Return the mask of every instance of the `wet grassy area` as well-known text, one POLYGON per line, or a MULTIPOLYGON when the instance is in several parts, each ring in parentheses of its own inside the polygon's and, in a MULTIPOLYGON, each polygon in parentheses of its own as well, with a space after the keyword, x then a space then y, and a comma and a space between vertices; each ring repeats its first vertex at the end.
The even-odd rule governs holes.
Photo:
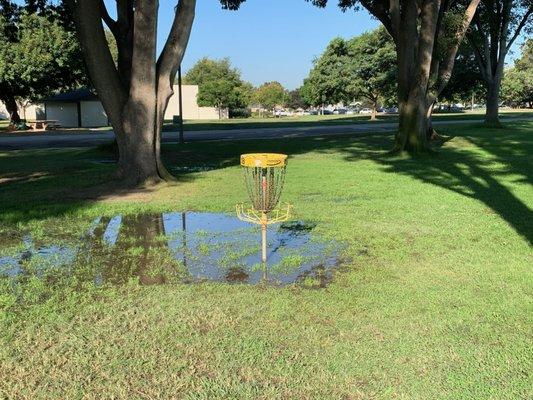
POLYGON ((298 221, 272 224, 267 235, 267 263, 261 263, 259 226, 238 220, 235 215, 217 213, 173 212, 171 213, 118 215, 111 217, 96 217, 87 228, 87 221, 70 218, 61 222, 66 225, 76 226, 80 228, 68 233, 62 229, 56 231, 55 224, 40 232, 23 231, 19 240, 11 240, 11 246, 6 243, 0 250, 0 279, 7 279, 14 288, 35 276, 46 281, 61 275, 99 286, 124 284, 131 280, 137 280, 141 285, 214 282, 259 284, 280 286, 294 284, 324 287, 331 281, 335 267, 341 264, 340 254, 342 246, 334 241, 324 241, 310 233, 316 225, 298 221))
MULTIPOLYGON (((205 282, 192 285, 178 280, 155 285, 143 284, 138 273, 117 285, 112 279, 95 279, 94 270, 110 273, 132 265, 140 247, 137 239, 127 243, 128 252, 114 268, 103 268, 99 256, 83 260, 89 274, 41 274, 43 263, 27 259, 28 274, 15 286, 7 279, 0 280, 0 397, 13 398, 295 398, 527 398, 531 396, 532 294, 533 122, 513 122, 498 130, 472 126, 442 128, 447 138, 435 155, 412 158, 386 154, 391 145, 391 135, 213 143, 199 143, 164 147, 165 161, 175 168, 179 184, 130 191, 108 184, 114 166, 96 161, 112 157, 105 149, 0 152, 1 251, 26 250, 24 239, 30 232, 35 249, 48 247, 60 242, 78 242, 98 216, 109 221, 116 216, 157 215, 187 210, 232 213, 235 204, 247 200, 237 155, 245 152, 276 151, 290 154, 283 200, 294 204, 297 219, 313 224, 312 235, 346 244, 342 254, 346 261, 328 285, 257 285, 205 282)), ((174 259, 158 251, 147 254, 163 269, 174 259)), ((154 248, 163 237, 154 231, 154 248)))

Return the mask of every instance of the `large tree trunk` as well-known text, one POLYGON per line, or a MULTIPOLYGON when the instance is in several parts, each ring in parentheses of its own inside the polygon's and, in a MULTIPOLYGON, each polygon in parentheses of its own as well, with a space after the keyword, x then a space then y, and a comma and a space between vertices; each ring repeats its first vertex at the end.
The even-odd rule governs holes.
POLYGON ((465 12, 465 17, 461 28, 456 31, 455 43, 448 48, 444 55, 434 54, 435 45, 442 32, 443 27, 442 20, 449 7, 449 3, 436 0, 429 0, 421 3, 413 0, 390 0, 389 12, 390 20, 384 15, 384 10, 378 7, 373 8, 373 14, 382 21, 394 40, 397 52, 398 68, 398 87, 399 127, 396 137, 394 151, 406 151, 414 153, 425 151, 428 146, 428 132, 431 128, 430 118, 433 104, 449 80, 458 48, 478 6, 480 0, 471 0, 465 12))
POLYGON ((119 148, 119 178, 127 183, 154 183, 161 180, 157 166, 157 158, 155 146, 156 128, 156 108, 157 104, 156 93, 156 38, 158 1, 146 1, 137 3, 134 16, 134 29, 131 78, 129 97, 122 114, 122 131, 117 132, 117 136, 123 135, 122 140, 117 140, 119 148))
POLYGON ((520 32, 526 28, 533 13, 533 5, 523 3, 522 7, 511 0, 495 2, 486 2, 485 7, 474 17, 475 27, 469 34, 469 42, 479 66, 487 90, 486 99, 486 106, 485 123, 493 125, 499 125, 499 97, 505 62, 505 58, 516 39, 520 36, 520 32), (497 10, 494 10, 494 5, 497 5, 497 10))
POLYGON ((376 121, 377 119, 377 101, 373 101, 372 106, 371 122, 372 121, 376 121))
POLYGON ((12 124, 19 124, 21 121, 20 116, 18 112, 18 107, 15 99, 14 96, 7 95, 3 95, 1 99, 4 103, 7 111, 8 111, 10 118, 11 125, 12 124))
POLYGON ((487 82, 486 106, 485 123, 490 124, 499 125, 499 98, 500 86, 499 79, 494 79, 491 83, 487 82))
POLYGON ((161 134, 165 111, 172 93, 172 85, 187 45, 194 18, 196 0, 180 0, 176 9, 176 13, 170 33, 159 58, 156 63, 156 48, 158 0, 141 0, 134 2, 123 0, 117 1, 117 21, 113 20, 107 12, 103 0, 97 7, 94 2, 80 0, 68 0, 74 12, 78 34, 89 74, 113 127, 119 151, 118 178, 128 185, 154 183, 172 178, 161 161, 161 134), (108 26, 117 40, 119 55, 119 66, 116 68, 108 48, 103 27, 102 19, 108 26))
POLYGON ((406 20, 407 25, 401 31, 402 39, 397 45, 399 72, 398 98, 399 106, 399 127, 396 137, 394 151, 407 151, 411 153, 419 153, 427 150, 428 108, 428 89, 437 24, 439 2, 433 1, 427 1, 420 11, 420 26, 417 30, 417 20, 414 16, 417 9, 414 3, 409 9, 413 16, 406 20))
POLYGON ((395 144, 394 151, 406 151, 412 153, 419 153, 425 151, 427 147, 428 113, 425 96, 415 94, 409 97, 407 101, 399 103, 399 125, 395 140, 395 144))

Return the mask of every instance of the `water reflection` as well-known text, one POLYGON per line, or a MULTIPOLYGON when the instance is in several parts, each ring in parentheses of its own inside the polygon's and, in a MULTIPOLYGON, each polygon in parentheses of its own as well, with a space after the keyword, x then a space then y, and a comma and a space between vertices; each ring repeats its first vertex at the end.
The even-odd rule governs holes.
POLYGON ((13 276, 28 273, 32 264, 31 273, 42 274, 48 267, 75 273, 84 273, 98 284, 106 282, 121 284, 136 276, 142 284, 165 284, 176 280, 190 282, 206 280, 254 284, 264 281, 280 285, 311 279, 322 287, 330 280, 332 269, 336 266, 339 247, 334 243, 320 242, 310 234, 314 226, 299 222, 295 222, 274 226, 269 230, 268 245, 268 265, 260 264, 260 229, 227 214, 184 212, 175 213, 130 215, 96 218, 87 232, 80 239, 36 248, 30 235, 24 239, 23 250, 15 255, 0 257, 0 274, 13 276))

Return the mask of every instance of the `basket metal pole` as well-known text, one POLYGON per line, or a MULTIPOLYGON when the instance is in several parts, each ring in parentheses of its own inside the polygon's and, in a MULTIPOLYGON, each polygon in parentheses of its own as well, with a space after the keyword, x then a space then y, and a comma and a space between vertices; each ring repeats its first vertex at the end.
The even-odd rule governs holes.
POLYGON ((262 248, 262 262, 266 264, 267 258, 267 217, 266 213, 263 212, 261 218, 262 248))

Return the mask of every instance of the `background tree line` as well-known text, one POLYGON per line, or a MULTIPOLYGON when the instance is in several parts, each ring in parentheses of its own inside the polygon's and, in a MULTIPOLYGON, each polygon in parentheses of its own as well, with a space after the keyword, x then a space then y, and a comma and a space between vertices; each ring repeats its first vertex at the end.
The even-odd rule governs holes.
POLYGON ((267 110, 271 114, 275 107, 288 107, 291 97, 288 91, 278 82, 267 82, 256 88, 250 83, 243 80, 240 71, 232 66, 228 58, 217 60, 203 58, 196 63, 186 74, 184 78, 184 84, 199 85, 198 102, 200 106, 216 107, 220 114, 224 108, 229 110, 229 115, 238 117, 249 116, 247 109, 253 106, 267 110))

